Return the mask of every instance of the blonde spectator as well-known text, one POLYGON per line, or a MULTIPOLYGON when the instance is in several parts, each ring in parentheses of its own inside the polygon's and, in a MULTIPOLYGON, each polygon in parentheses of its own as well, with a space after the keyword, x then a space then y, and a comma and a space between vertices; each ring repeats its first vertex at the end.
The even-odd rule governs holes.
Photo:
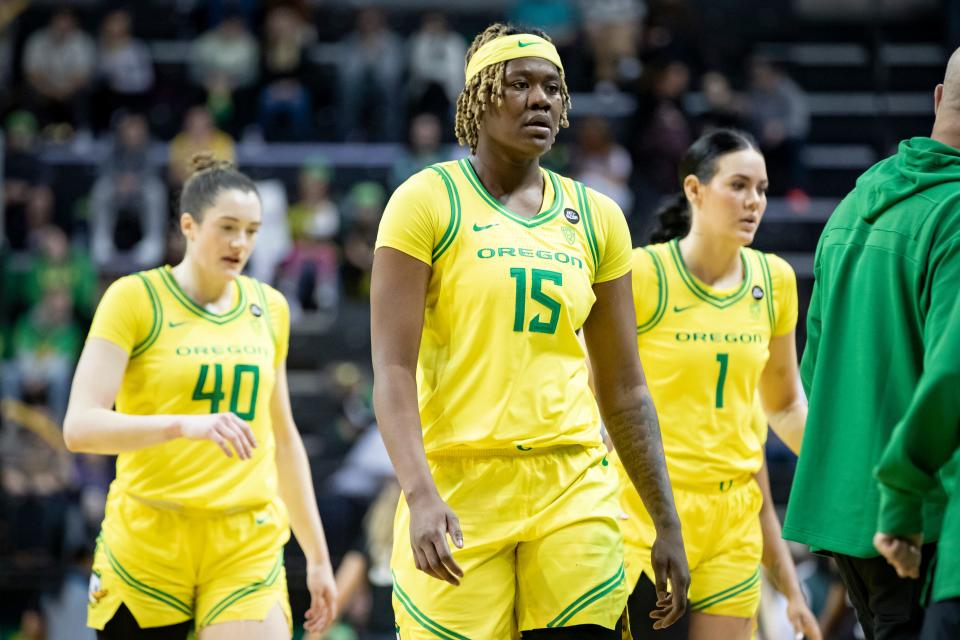
POLYGON ((235 162, 235 150, 234 141, 230 135, 216 128, 208 110, 202 106, 195 106, 187 112, 182 130, 171 142, 169 148, 169 179, 173 187, 180 187, 191 172, 190 159, 196 153, 209 152, 218 160, 235 162))

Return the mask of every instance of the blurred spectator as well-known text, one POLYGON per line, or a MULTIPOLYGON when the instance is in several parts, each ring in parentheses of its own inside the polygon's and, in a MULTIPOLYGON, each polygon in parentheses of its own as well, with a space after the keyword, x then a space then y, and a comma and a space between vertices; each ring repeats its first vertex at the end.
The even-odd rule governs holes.
POLYGON ((531 26, 544 30, 558 48, 566 47, 575 41, 578 28, 577 22, 578 16, 573 0, 517 0, 513 5, 508 14, 508 21, 516 25, 531 26))
POLYGON ((207 108, 203 106, 196 106, 189 109, 185 117, 182 131, 174 137, 169 146, 169 179, 173 187, 179 188, 191 173, 190 159, 196 152, 211 152, 217 160, 235 161, 235 149, 233 137, 216 128, 207 108))
POLYGON ((393 541, 393 520, 400 494, 400 487, 395 479, 388 479, 383 486, 364 518, 362 533, 351 550, 346 554, 337 569, 336 580, 338 593, 337 604, 338 612, 360 629, 359 640, 390 640, 395 637, 395 623, 392 606, 392 578, 390 568, 390 558, 393 541))
POLYGON ((154 70, 150 51, 142 41, 133 38, 131 31, 131 16, 127 10, 116 10, 107 14, 102 21, 97 66, 98 85, 95 101, 95 123, 100 131, 108 126, 114 112, 121 107, 133 111, 145 111, 148 106, 148 99, 154 83, 154 70))
POLYGON ((73 367, 81 346, 82 334, 72 314, 73 302, 70 290, 60 287, 45 291, 39 303, 28 313, 21 316, 14 330, 12 341, 13 361, 4 367, 4 396, 20 399, 29 404, 45 406, 54 420, 59 422, 65 413, 73 367))
POLYGON ((395 189, 405 180, 427 166, 447 159, 442 155, 441 150, 442 127, 440 119, 432 113, 421 113, 413 118, 410 124, 408 145, 390 168, 389 183, 391 189, 395 189))
POLYGON ((92 38, 80 29, 72 11, 65 7, 59 9, 53 14, 47 27, 34 32, 26 41, 23 63, 24 72, 29 88, 29 102, 41 120, 43 126, 54 123, 68 123, 76 127, 88 127, 88 115, 89 89, 95 66, 95 46, 92 38))
POLYGON ((692 128, 683 108, 683 100, 689 87, 689 70, 683 62, 667 59, 648 64, 645 68, 638 97, 638 107, 634 116, 632 153, 637 180, 638 212, 647 216, 661 197, 678 191, 677 169, 680 158, 693 140, 692 128))
POLYGON ((412 35, 409 41, 410 52, 408 93, 410 100, 409 108, 412 113, 429 112, 436 115, 444 122, 450 122, 452 111, 464 82, 464 59, 467 47, 465 39, 459 34, 451 30, 443 13, 431 12, 424 16, 419 30, 412 35))
POLYGON ((248 271, 251 276, 265 283, 274 284, 278 275, 278 268, 293 246, 287 217, 288 201, 285 186, 281 180, 273 178, 259 180, 255 181, 261 204, 261 225, 257 235, 256 250, 250 257, 248 271))
POLYGON ((306 311, 335 308, 339 295, 338 249, 335 240, 340 230, 340 212, 329 193, 331 170, 324 161, 315 160, 301 168, 299 176, 299 200, 289 209, 288 218, 294 247, 282 265, 281 290, 285 292, 295 308, 306 311))
POLYGON ((352 298, 366 300, 369 294, 370 281, 377 230, 385 202, 385 194, 382 186, 375 182, 359 182, 353 186, 347 198, 348 210, 343 238, 344 257, 343 270, 343 283, 345 293, 352 298))
POLYGON ((45 640, 46 636, 45 624, 42 614, 33 608, 22 611, 19 630, 9 637, 9 640, 45 640))
MULTIPOLYGON (((242 16, 234 12, 228 13, 219 25, 201 35, 192 45, 190 57, 190 72, 192 80, 206 92, 208 106, 214 119, 221 127, 234 120, 235 111, 243 109, 247 101, 235 95, 239 90, 251 88, 257 80, 259 61, 259 44, 247 29, 242 16)), ((237 119, 245 122, 244 114, 238 114, 237 119)))
POLYGON ((13 565, 29 576, 36 576, 39 570, 53 568, 63 557, 68 514, 70 507, 69 493, 71 473, 71 458, 64 445, 59 425, 52 420, 45 409, 30 405, 12 398, 4 398, 0 404, 3 417, 0 430, 0 495, 4 500, 4 520, 12 525, 12 537, 13 565))
POLYGON ((40 598, 46 624, 46 640, 96 640, 96 631, 86 626, 87 608, 89 596, 88 588, 91 570, 92 558, 87 550, 79 549, 73 552, 70 564, 56 593, 40 598))
POLYGON ((732 48, 735 44, 726 42, 734 39, 720 37, 711 39, 703 27, 704 16, 709 14, 704 7, 688 0, 650 0, 642 41, 643 57, 669 57, 682 60, 696 69, 701 68, 705 60, 713 64, 720 60, 731 58, 718 55, 716 49, 718 45, 732 48))
POLYGON ((259 122, 266 140, 302 141, 313 137, 313 120, 311 100, 307 87, 309 70, 307 56, 309 48, 316 39, 316 32, 292 6, 278 5, 267 13, 261 74, 264 87, 259 98, 259 122))
POLYGON ((646 13, 646 4, 641 0, 581 0, 581 13, 594 63, 593 79, 595 84, 601 86, 622 85, 634 82, 640 76, 641 68, 638 55, 639 44, 643 20, 646 13))
POLYGON ((37 247, 31 258, 30 266, 20 280, 21 286, 16 295, 22 301, 25 308, 29 309, 40 303, 46 292, 55 289, 64 289, 70 292, 74 314, 80 322, 87 323, 92 319, 97 293, 97 278, 91 262, 85 254, 70 246, 66 233, 57 226, 48 225, 37 231, 37 247))
POLYGON ((94 260, 100 269, 119 274, 153 267, 159 263, 163 252, 165 224, 167 220, 167 193, 157 171, 149 162, 150 138, 147 121, 142 115, 118 112, 114 129, 111 153, 101 168, 91 194, 91 247, 94 260))
POLYGON ((30 3, 30 0, 0 0, 0 109, 4 108, 11 93, 10 83, 13 73, 14 47, 16 40, 16 31, 15 26, 17 18, 23 13, 30 3))
POLYGON ((395 141, 400 139, 403 114, 396 102, 397 96, 401 95, 401 79, 403 71, 403 51, 401 41, 395 33, 388 28, 385 15, 379 8, 368 7, 359 12, 354 31, 341 42, 344 54, 340 56, 339 72, 340 92, 340 125, 346 140, 365 140, 368 133, 373 139, 395 141))
POLYGON ((4 233, 7 241, 14 250, 23 250, 28 248, 30 234, 37 228, 35 220, 31 220, 31 207, 35 210, 38 191, 49 190, 50 175, 49 170, 39 157, 36 146, 37 124, 36 118, 27 111, 17 111, 8 116, 5 125, 5 139, 3 167, 4 221, 4 233))
POLYGON ((770 180, 771 193, 780 194, 804 187, 803 147, 810 129, 810 111, 806 95, 796 83, 770 61, 761 57, 751 59, 750 72, 749 104, 751 121, 759 143, 766 159, 770 180))
POLYGON ((711 129, 724 128, 745 129, 747 125, 747 106, 743 97, 734 92, 727 77, 718 71, 712 71, 704 74, 701 79, 701 87, 706 106, 705 110, 700 117, 701 134, 711 129))
POLYGON ((632 214, 633 196, 629 183, 632 172, 632 163, 629 152, 615 141, 611 132, 609 122, 601 116, 588 116, 578 124, 578 147, 574 153, 573 173, 577 180, 613 199, 628 218, 632 214))

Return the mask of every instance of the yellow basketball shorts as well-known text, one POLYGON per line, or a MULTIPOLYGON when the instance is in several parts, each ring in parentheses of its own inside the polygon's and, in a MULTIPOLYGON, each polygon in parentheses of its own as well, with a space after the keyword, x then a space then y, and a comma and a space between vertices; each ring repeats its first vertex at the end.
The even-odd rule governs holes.
POLYGON ((628 592, 625 580, 622 539, 618 528, 617 479, 602 447, 587 449, 578 446, 470 457, 431 456, 428 463, 440 494, 461 521, 464 549, 452 548, 454 559, 464 571, 460 586, 454 586, 416 570, 409 539, 410 513, 402 496, 398 507, 391 567, 394 575, 393 603, 399 636, 402 640, 485 640, 518 638, 522 630, 591 624, 613 629, 625 608, 628 592))
POLYGON ((284 505, 279 499, 258 508, 223 515, 193 514, 152 506, 120 492, 110 494, 95 553, 88 603, 88 626, 102 630, 123 602, 142 628, 170 625, 193 619, 198 631, 208 625, 230 621, 263 620, 275 604, 280 603, 289 623, 291 619, 283 560, 283 548, 290 535, 288 516, 284 505))
MULTIPOLYGON (((717 615, 751 618, 756 615, 760 600, 760 568, 763 546, 759 515, 762 504, 762 492, 752 475, 739 479, 717 484, 711 492, 709 486, 690 491, 674 486, 674 496, 682 528, 682 534, 691 575, 689 606, 691 611, 717 615)), ((651 561, 651 548, 656 536, 653 524, 636 491, 618 463, 621 478, 620 501, 625 517, 619 521, 624 536, 627 579, 632 590, 642 572, 654 582, 651 561)))

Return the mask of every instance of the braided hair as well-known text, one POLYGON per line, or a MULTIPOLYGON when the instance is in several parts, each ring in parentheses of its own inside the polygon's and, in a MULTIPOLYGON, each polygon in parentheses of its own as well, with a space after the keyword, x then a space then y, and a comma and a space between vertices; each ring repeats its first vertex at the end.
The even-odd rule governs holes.
MULTIPOLYGON (((503 81, 505 73, 506 61, 502 61, 483 68, 468 81, 457 99, 455 125, 455 133, 460 144, 468 146, 474 154, 478 145, 480 123, 487 106, 494 102, 498 107, 502 105, 504 92, 503 81)), ((466 55, 467 63, 481 46, 502 36, 530 33, 551 42, 546 33, 538 29, 522 29, 510 24, 494 23, 476 36, 466 55)), ((569 127, 568 113, 571 103, 569 91, 566 84, 564 72, 559 69, 562 104, 560 127, 569 127)))

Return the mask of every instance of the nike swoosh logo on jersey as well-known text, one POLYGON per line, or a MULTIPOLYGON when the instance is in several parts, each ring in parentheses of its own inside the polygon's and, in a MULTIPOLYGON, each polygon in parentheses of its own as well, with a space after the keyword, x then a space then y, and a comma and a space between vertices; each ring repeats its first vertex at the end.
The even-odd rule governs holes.
POLYGON ((689 309, 697 305, 696 304, 696 303, 693 304, 681 307, 674 305, 673 310, 676 313, 678 313, 689 309))
POLYGON ((186 323, 188 321, 183 321, 177 322, 169 321, 167 325, 171 328, 175 328, 182 325, 186 323))
POLYGON ((487 225, 481 226, 475 223, 474 222, 473 229, 476 232, 480 231, 485 230, 498 225, 498 223, 494 223, 487 225))
POLYGON ((516 445, 516 448, 521 451, 529 451, 533 449, 532 447, 526 447, 522 445, 516 445))

